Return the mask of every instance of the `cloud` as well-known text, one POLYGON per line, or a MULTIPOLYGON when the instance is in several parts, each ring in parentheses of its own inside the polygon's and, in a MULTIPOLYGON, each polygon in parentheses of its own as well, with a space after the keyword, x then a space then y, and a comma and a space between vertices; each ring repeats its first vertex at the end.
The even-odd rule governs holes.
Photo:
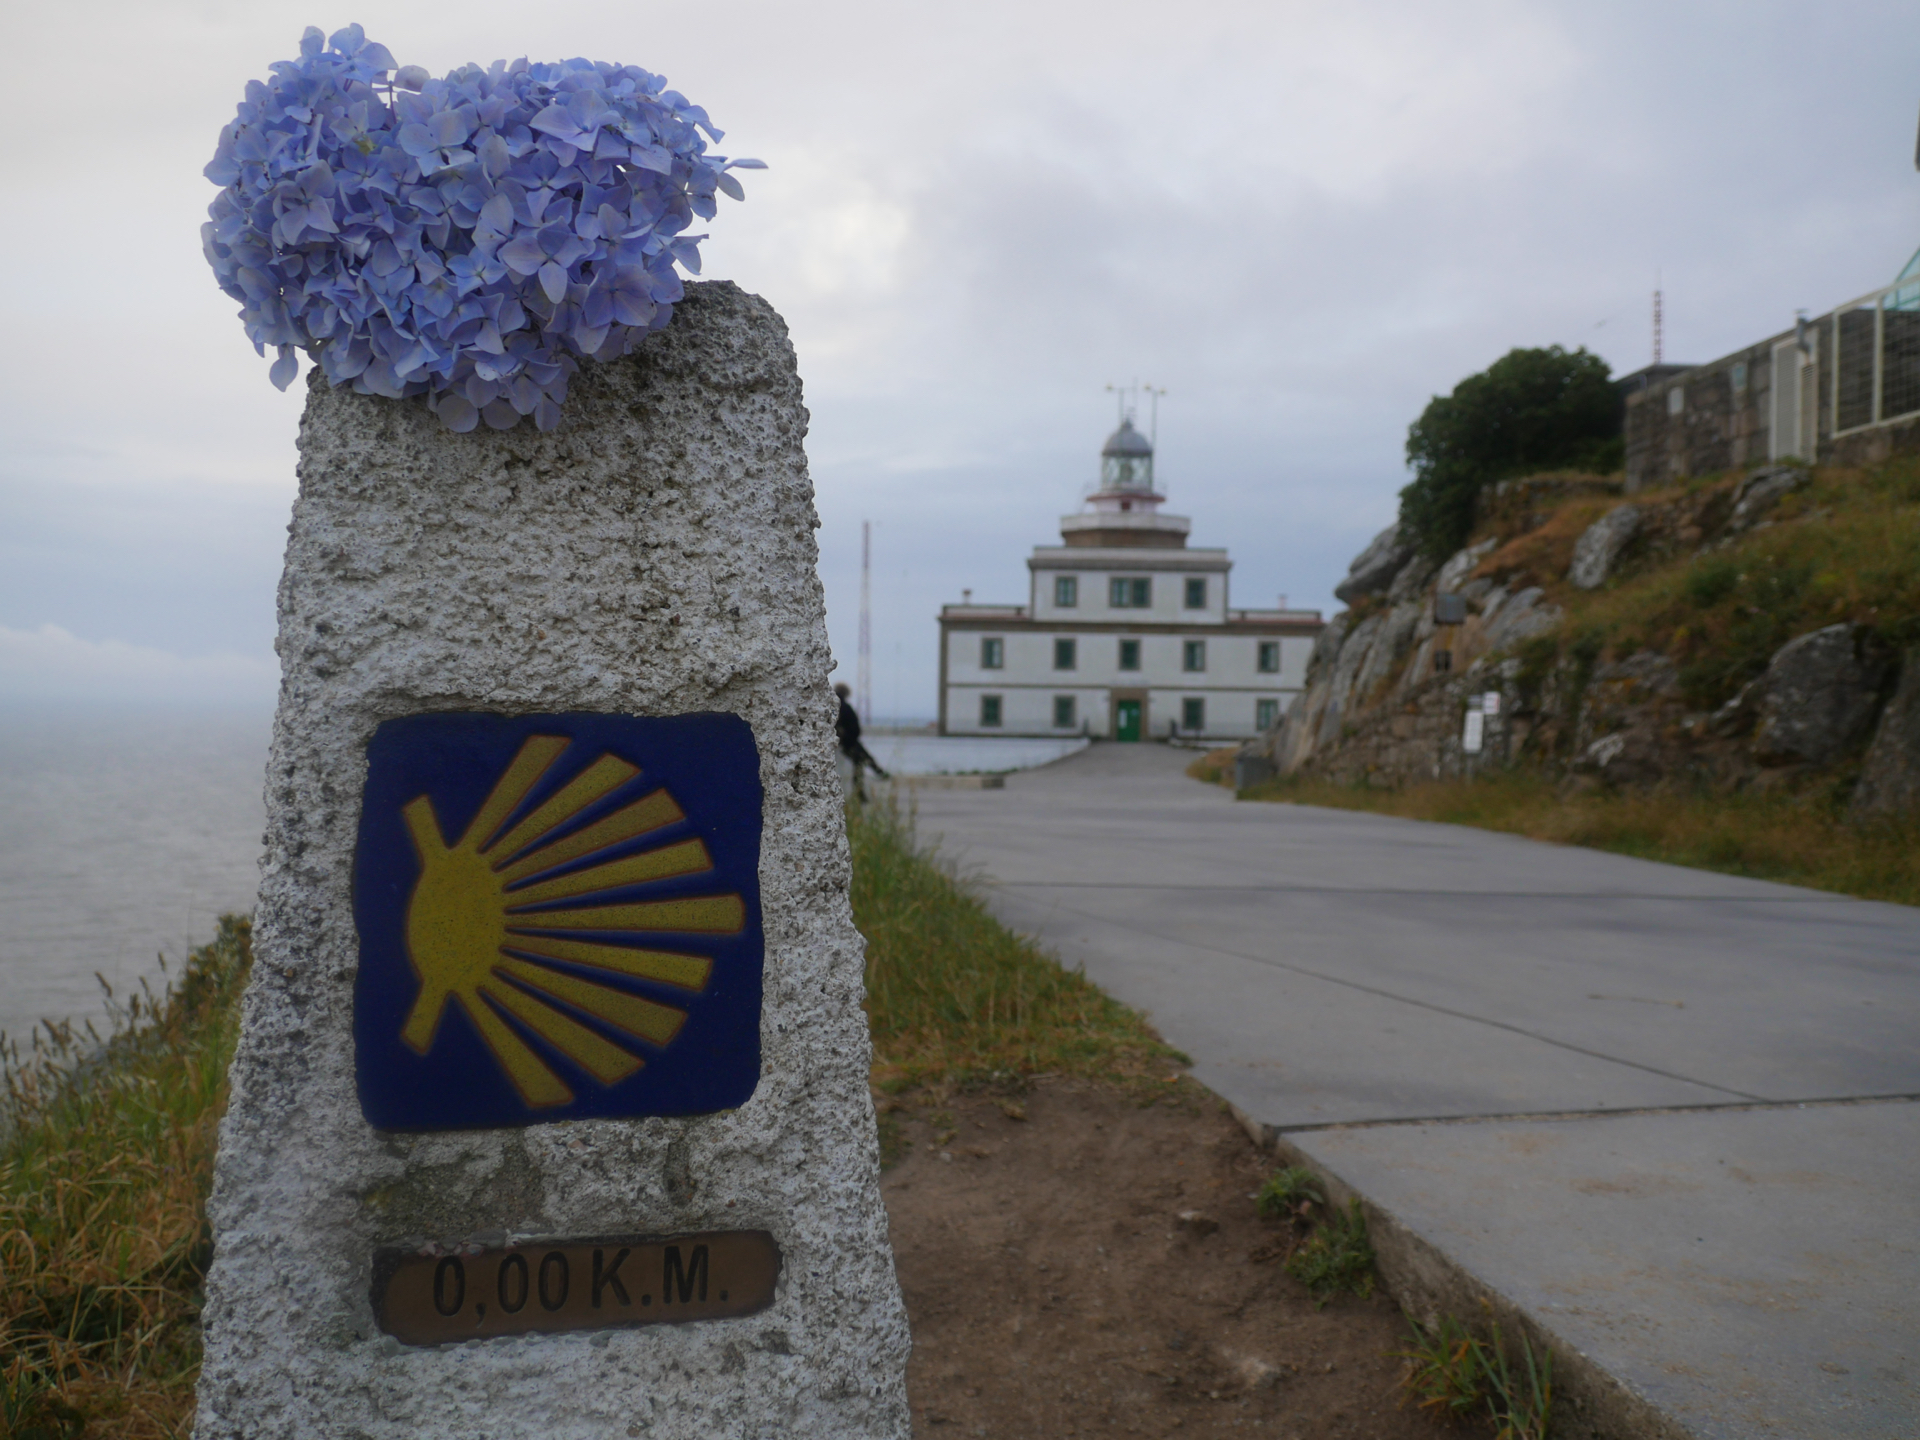
MULTIPOLYGON (((874 520, 876 699, 887 708, 897 654, 903 709, 933 713, 934 613, 942 600, 1023 596, 1025 557, 1077 503, 1113 414, 1104 384, 1138 378, 1163 385, 1161 471, 1198 544, 1232 544, 1235 597, 1326 604, 1349 559, 1394 511, 1406 427, 1427 400, 1516 345, 1588 344, 1623 372, 1648 360, 1648 292, 1664 276, 1668 356, 1704 361, 1887 280, 1913 247, 1912 92, 1920 35, 1897 0, 1809 7, 1800 0, 1452 0, 1198 0, 1177 15, 1144 0, 983 0, 965 7, 904 6, 879 0, 719 0, 679 10, 600 0, 543 8, 470 0, 453 28, 431 0, 388 0, 368 27, 401 58, 441 70, 467 61, 590 54, 658 69, 729 129, 724 149, 770 162, 714 223, 705 270, 766 296, 788 320, 806 384, 830 628, 852 668, 861 520, 874 520)), ((90 100, 76 108, 60 67, 27 68, 0 96, 13 147, 0 157, 0 179, 22 215, 93 215, 100 177, 73 156, 113 155, 115 224, 64 224, 54 252, 31 224, 0 235, 0 430, 0 623, 38 636, 48 624, 174 654, 265 655, 301 394, 275 392, 200 258, 197 229, 213 190, 198 173, 248 79, 291 52, 309 12, 288 0, 183 5, 96 0, 26 8, 13 36, 23 54, 86 54, 90 100)))
POLYGON ((278 664, 269 658, 231 653, 192 656, 116 640, 88 640, 50 622, 30 631, 0 625, 0 701, 90 701, 184 703, 203 707, 254 706, 273 700, 279 680, 278 664))

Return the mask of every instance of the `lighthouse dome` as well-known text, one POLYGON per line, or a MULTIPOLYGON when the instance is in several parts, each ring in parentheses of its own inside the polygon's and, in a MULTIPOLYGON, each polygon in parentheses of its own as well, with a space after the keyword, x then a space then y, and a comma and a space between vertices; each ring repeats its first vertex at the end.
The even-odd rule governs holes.
POLYGON ((1152 442, 1134 428, 1131 419, 1124 419, 1120 426, 1107 440, 1101 452, 1104 457, 1124 456, 1129 457, 1153 455, 1152 442))
POLYGON ((1131 419, 1123 419, 1121 425, 1107 440, 1102 449, 1101 489, 1106 490, 1134 490, 1151 492, 1153 488, 1153 447, 1149 439, 1134 428, 1131 419))

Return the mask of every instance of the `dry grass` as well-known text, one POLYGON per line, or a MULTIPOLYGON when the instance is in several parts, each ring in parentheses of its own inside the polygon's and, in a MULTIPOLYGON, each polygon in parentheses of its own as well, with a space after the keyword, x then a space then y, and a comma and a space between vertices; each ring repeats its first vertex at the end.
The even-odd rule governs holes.
MULTIPOLYGON (((1920 458, 1904 457, 1863 469, 1815 469, 1806 488, 1782 499, 1762 526, 1721 547, 1662 560, 1629 557, 1617 576, 1596 592, 1576 592, 1562 580, 1579 531, 1618 501, 1586 494, 1568 498, 1540 525, 1485 558, 1478 573, 1512 578, 1523 571, 1567 611, 1560 629, 1521 646, 1523 693, 1564 659, 1579 667, 1649 649, 1674 658, 1688 703, 1702 710, 1721 703, 1761 671, 1778 647, 1798 635, 1844 620, 1863 625, 1891 646, 1920 645, 1920 458)), ((1852 770, 1845 767, 1792 791, 1568 792, 1542 771, 1519 771, 1475 781, 1428 782, 1393 791, 1290 778, 1260 786, 1251 797, 1356 809, 1478 827, 1875 899, 1920 905, 1920 817, 1859 827, 1842 819, 1852 770)), ((1734 488, 1736 477, 1710 476, 1632 498, 1648 507, 1688 497, 1697 509, 1734 488)))
POLYGON ((1920 819, 1859 828, 1842 820, 1834 796, 1823 793, 1645 794, 1597 792, 1564 796, 1551 780, 1534 772, 1517 772, 1478 780, 1430 782, 1393 791, 1290 778, 1270 782, 1247 793, 1250 798, 1363 810, 1421 820, 1468 825, 1715 871, 1789 883, 1871 899, 1920 905, 1920 819))
POLYGON ((164 996, 143 991, 117 1007, 109 1036, 50 1025, 35 1034, 29 1050, 6 1048, 0 1111, 0 1436, 21 1440, 79 1436, 134 1440, 187 1435, 199 1362, 198 1295, 211 1248, 204 1210, 251 943, 247 920, 228 916, 214 942, 197 950, 164 996))
POLYGON ((971 891, 933 856, 916 849, 910 821, 890 806, 875 804, 849 813, 855 922, 867 940, 868 1009, 875 1048, 875 1081, 892 1090, 923 1084, 967 1085, 1012 1080, 1045 1072, 1105 1079, 1135 1089, 1165 1083, 1172 1069, 1188 1062, 1159 1039, 1141 1016, 1109 998, 1080 973, 1067 970, 1030 941, 1000 926, 971 891))
POLYGON ((1186 767, 1185 772, 1189 777, 1211 784, 1229 785, 1233 783, 1235 761, 1241 747, 1235 745, 1208 750, 1199 756, 1186 767))
MULTIPOLYGON (((26 1053, 6 1051, 0 1120, 0 1440, 171 1440, 188 1435, 200 1358, 199 1293, 211 1249, 205 1206, 250 951, 249 922, 226 916, 216 941, 198 950, 165 995, 142 993, 117 1009, 110 1035, 47 1026, 26 1053)), ((867 984, 876 1050, 875 1081, 893 1088, 1004 1083, 1039 1073, 1071 1074, 1113 1081, 1138 1096, 1165 1090, 1169 1073, 1186 1063, 1137 1015, 993 920, 964 885, 913 844, 910 826, 896 812, 876 806, 850 816, 856 917, 868 940, 867 984)))
POLYGON ((1571 563, 1574 547, 1581 533, 1597 519, 1622 502, 1618 497, 1583 496, 1562 503, 1542 525, 1508 540, 1484 557, 1476 567, 1474 574, 1509 579, 1511 583, 1537 584, 1546 590, 1548 600, 1562 604, 1568 587, 1563 579, 1571 563))
MULTIPOLYGON (((1620 578, 1594 593, 1548 586, 1569 613, 1559 633, 1564 643, 1585 645, 1595 654, 1623 656, 1648 648, 1668 655, 1679 665, 1688 700, 1702 707, 1717 705, 1763 669, 1768 658, 1787 640, 1825 625, 1849 620, 1867 627, 1893 646, 1920 643, 1920 460, 1904 457, 1866 470, 1814 470, 1809 487, 1780 501, 1767 524, 1727 547, 1650 565, 1629 564, 1620 578)), ((1535 534, 1554 540, 1539 564, 1566 567, 1557 547, 1590 516, 1590 502, 1571 504, 1535 534)), ((1526 535, 1482 564, 1486 574, 1507 551, 1535 541, 1526 535)), ((1671 496, 1662 491, 1634 498, 1653 504, 1671 496)), ((1728 482, 1706 480, 1691 488, 1725 488, 1728 482)))

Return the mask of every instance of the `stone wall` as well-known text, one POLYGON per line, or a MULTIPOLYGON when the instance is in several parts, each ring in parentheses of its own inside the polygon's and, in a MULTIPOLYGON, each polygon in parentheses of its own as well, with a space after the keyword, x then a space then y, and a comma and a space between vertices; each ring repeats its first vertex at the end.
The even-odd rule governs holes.
MULTIPOLYGON (((1631 491, 1658 487, 1678 480, 1767 463, 1772 459, 1773 347, 1797 336, 1791 329, 1681 373, 1653 379, 1625 397, 1624 437, 1626 488, 1631 491)), ((1802 433, 1814 436, 1803 457, 1815 463, 1852 466, 1873 463, 1897 454, 1920 453, 1920 414, 1834 436, 1834 317, 1830 314, 1808 324, 1806 337, 1814 352, 1812 394, 1803 394, 1802 433)))
POLYGON ((1624 429, 1626 488, 1633 491, 1769 460, 1772 389, 1772 345, 1786 336, 1777 336, 1674 376, 1655 382, 1626 398, 1624 429))

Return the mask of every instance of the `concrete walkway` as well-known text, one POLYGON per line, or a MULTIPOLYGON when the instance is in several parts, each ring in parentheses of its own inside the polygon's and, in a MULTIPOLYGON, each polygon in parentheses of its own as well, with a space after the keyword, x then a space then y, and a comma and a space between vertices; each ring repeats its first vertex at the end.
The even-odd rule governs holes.
POLYGON ((1920 912, 1468 829, 1286 805, 1243 803, 1184 777, 1189 751, 1101 744, 1056 766, 1011 777, 1005 790, 928 792, 916 800, 921 833, 982 882, 997 913, 1153 1019, 1205 1083, 1616 1379, 1682 1432, 1700 1436, 1920 1436, 1920 912))

